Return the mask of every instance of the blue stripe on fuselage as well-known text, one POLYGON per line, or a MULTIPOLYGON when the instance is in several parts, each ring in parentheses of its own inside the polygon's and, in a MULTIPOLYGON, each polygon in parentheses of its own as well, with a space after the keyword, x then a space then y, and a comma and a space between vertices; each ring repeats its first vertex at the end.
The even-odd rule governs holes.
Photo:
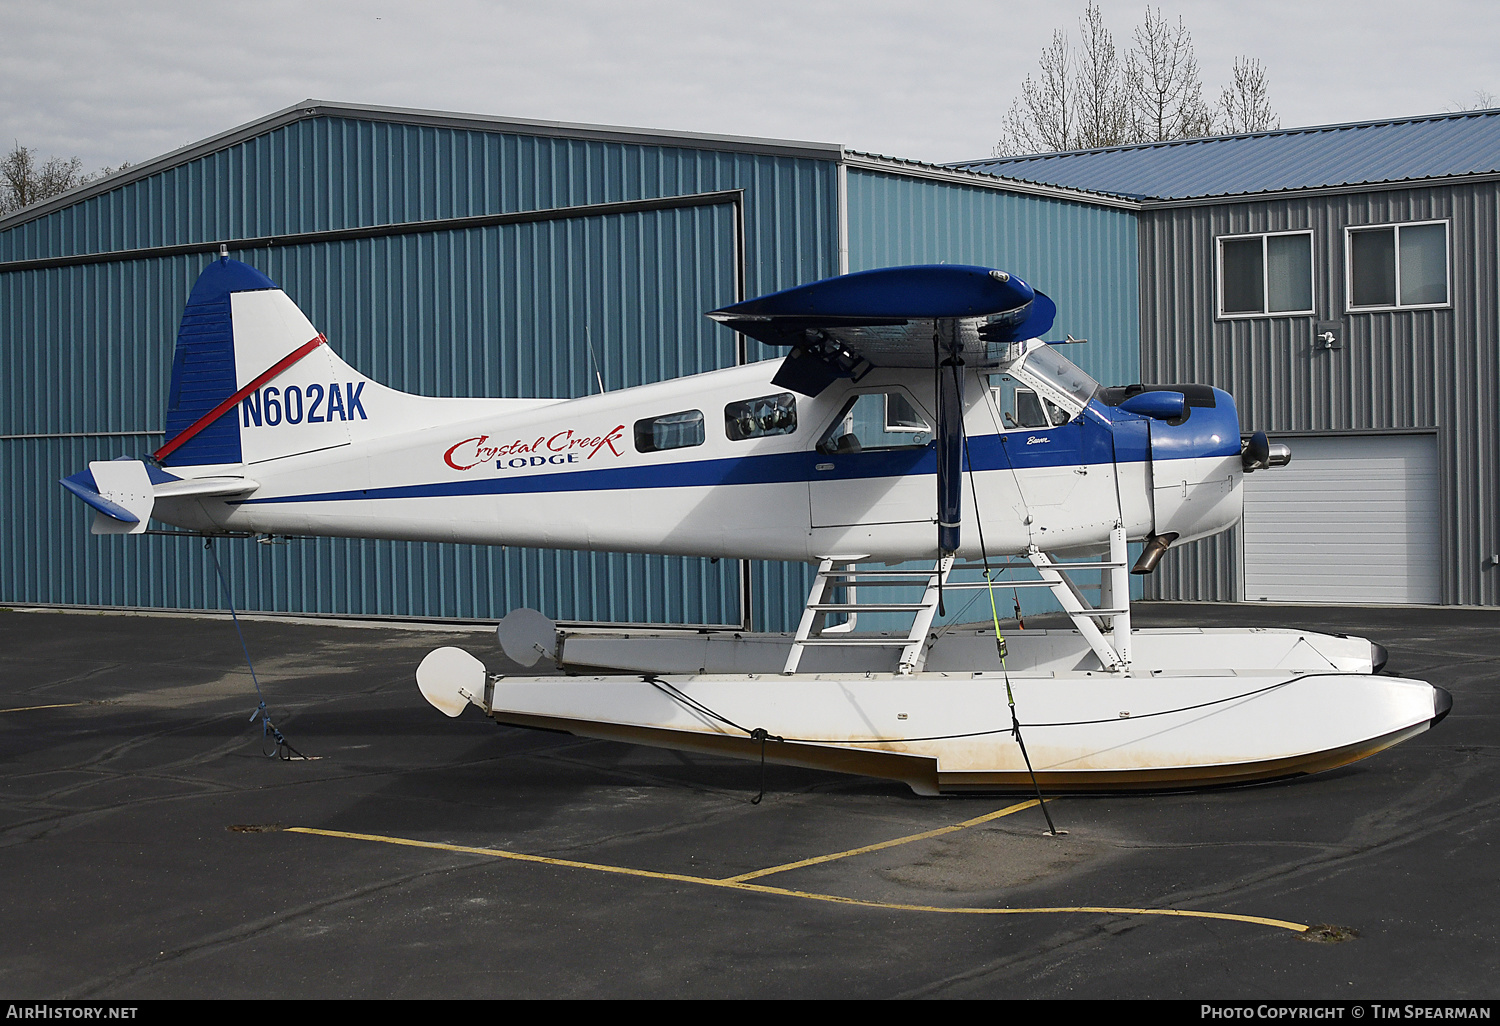
MULTIPOLYGON (((803 451, 618 467, 343 490, 242 500, 232 505, 443 497, 786 483, 890 477, 927 476, 935 475, 935 457, 932 446, 832 455, 803 451), (819 471, 817 465, 830 463, 833 468, 819 471)), ((1144 462, 1147 456, 1142 430, 1126 431, 1130 441, 1122 446, 1117 435, 1112 445, 1110 428, 1085 417, 1057 428, 974 436, 968 440, 968 452, 976 472, 1089 464, 1144 462), (1049 440, 1027 444, 1030 438, 1049 440)), ((1183 457, 1207 454, 1185 451, 1183 457)))

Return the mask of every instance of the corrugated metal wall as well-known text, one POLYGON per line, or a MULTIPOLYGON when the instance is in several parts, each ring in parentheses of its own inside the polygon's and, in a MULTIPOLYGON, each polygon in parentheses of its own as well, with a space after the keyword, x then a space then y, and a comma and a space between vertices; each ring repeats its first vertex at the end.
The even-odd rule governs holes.
MULTIPOLYGON (((1140 355, 1136 218, 1133 211, 1008 192, 958 183, 851 167, 847 184, 849 271, 904 264, 962 263, 1001 268, 1017 274, 1057 302, 1058 315, 1051 339, 1069 333, 1090 343, 1067 347, 1066 355, 1107 385, 1140 381, 1140 355)), ((1059 611, 1061 607, 1046 589, 1028 588, 1001 593, 1002 616, 1017 602, 1026 615, 1059 611)), ((948 604, 947 614, 937 622, 972 622, 989 616, 984 592, 974 592, 948 604)), ((861 629, 905 629, 911 621, 896 614, 861 614, 861 629)), ((902 594, 881 595, 891 601, 918 601, 921 591, 902 594)), ((1140 596, 1139 578, 1132 578, 1132 594, 1140 596)))
POLYGON ((968 263, 1011 270, 1055 300, 1059 310, 1053 337, 1066 333, 1091 340, 1088 345, 1070 347, 1066 355, 1106 384, 1136 382, 1140 371, 1140 328, 1136 215, 1131 211, 852 168, 848 171, 849 269, 855 271, 891 265, 931 263, 968 263))
POLYGON ((402 119, 314 116, 272 129, 0 233, 0 261, 296 233, 684 195, 743 188, 747 193, 748 290, 769 291, 801 281, 790 275, 827 265, 836 244, 834 166, 826 160, 578 138, 531 136, 502 131, 443 127, 402 119))
MULTIPOLYGON (((293 122, 0 233, 0 262, 344 229, 363 226, 743 190, 742 208, 730 202, 358 239, 329 239, 230 251, 280 282, 353 365, 394 388, 439 395, 582 395, 594 388, 585 339, 593 341, 610 388, 728 365, 735 360, 734 337, 701 313, 734 300, 739 272, 752 295, 837 273, 836 164, 817 159, 515 134, 323 115, 293 122)), ((90 460, 149 451, 158 441, 177 319, 205 255, 145 255, 132 259, 26 270, 0 268, 0 326, 4 342, 0 453, 6 535, 0 543, 0 601, 213 608, 222 604, 200 543, 183 538, 91 538, 86 511, 55 484, 90 460)), ((677 558, 506 550, 450 545, 317 539, 272 546, 220 541, 242 609, 493 617, 529 604, 561 619, 674 622, 739 622, 737 566, 677 558)), ((782 627, 803 601, 802 567, 755 564, 756 624, 782 627)))
MULTIPOLYGON (((1143 371, 1148 381, 1210 383, 1235 394, 1243 429, 1290 432, 1436 427, 1442 475, 1442 602, 1452 604, 1500 605, 1500 571, 1484 568, 1484 559, 1500 546, 1500 294, 1499 189, 1492 183, 1301 197, 1272 201, 1151 210, 1141 214, 1143 371), (1344 230, 1345 226, 1450 218, 1451 309, 1345 314, 1344 230), (1215 239, 1221 235, 1313 229, 1315 316, 1215 321, 1215 239), (1328 351, 1313 346, 1313 320, 1343 321, 1343 349, 1328 351)), ((1239 600, 1241 591, 1238 531, 1171 550, 1152 579, 1147 595, 1164 598, 1239 600)))

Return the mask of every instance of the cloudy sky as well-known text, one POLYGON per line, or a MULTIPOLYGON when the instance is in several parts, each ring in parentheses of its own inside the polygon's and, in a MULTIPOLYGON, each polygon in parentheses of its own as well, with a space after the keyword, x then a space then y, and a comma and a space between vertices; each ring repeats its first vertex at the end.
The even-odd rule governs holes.
MULTIPOLYGON (((457 0, 419 4, 399 0, 218 2, 0 0, 0 141, 82 159, 86 168, 139 162, 309 98, 554 120, 843 143, 857 149, 936 162, 988 155, 1007 107, 1056 27, 1075 35, 1084 0, 1062 5, 986 0, 633 0, 457 0)), ((1161 9, 1191 30, 1208 97, 1217 96, 1237 54, 1259 58, 1268 69, 1272 103, 1286 127, 1430 113, 1473 105, 1477 92, 1500 94, 1500 5, 1491 0, 1372 0, 1332 3, 1315 0, 1162 0, 1161 9)), ((1123 50, 1145 4, 1101 0, 1104 18, 1123 50)))

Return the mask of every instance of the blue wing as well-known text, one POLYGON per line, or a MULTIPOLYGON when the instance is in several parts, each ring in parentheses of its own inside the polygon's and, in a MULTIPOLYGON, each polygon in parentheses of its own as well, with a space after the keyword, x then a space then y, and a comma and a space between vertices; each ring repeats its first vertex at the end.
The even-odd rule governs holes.
POLYGON ((813 396, 837 378, 857 376, 867 367, 929 367, 955 356, 970 367, 996 363, 1010 342, 1038 337, 1051 328, 1057 309, 1051 300, 1015 275, 984 267, 944 264, 879 269, 835 277, 711 311, 707 316, 764 343, 793 348, 777 377, 778 383, 813 396))

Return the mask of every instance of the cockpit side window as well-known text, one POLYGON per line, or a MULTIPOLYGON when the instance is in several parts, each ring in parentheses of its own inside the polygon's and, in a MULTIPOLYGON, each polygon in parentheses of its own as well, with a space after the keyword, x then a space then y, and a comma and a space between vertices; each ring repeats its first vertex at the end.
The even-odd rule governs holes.
POLYGON ((1003 430, 1049 428, 1067 423, 1070 418, 1068 412, 1038 394, 1035 389, 1019 382, 1008 374, 992 375, 991 387, 1000 416, 1003 430))
POLYGON ((932 428, 927 418, 902 391, 864 393, 850 397, 834 422, 821 437, 816 447, 818 452, 827 455, 926 446, 932 438, 932 428))

